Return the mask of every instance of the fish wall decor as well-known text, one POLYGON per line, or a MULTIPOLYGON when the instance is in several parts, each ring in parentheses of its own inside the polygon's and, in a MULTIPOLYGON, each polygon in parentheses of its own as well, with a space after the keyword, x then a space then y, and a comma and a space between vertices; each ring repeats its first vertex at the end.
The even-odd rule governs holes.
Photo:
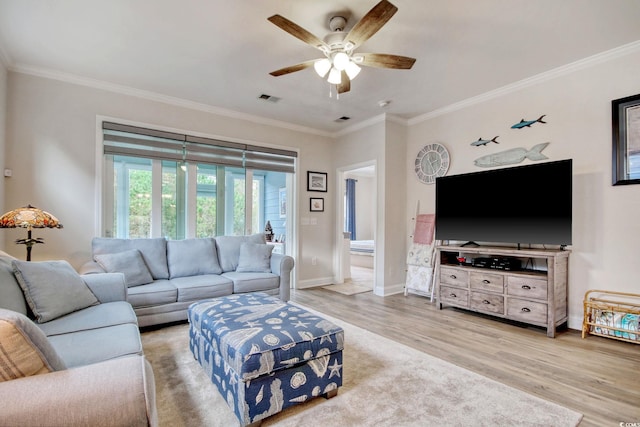
POLYGON ((549 158, 540 153, 551 143, 546 141, 545 143, 537 144, 529 150, 522 148, 516 148, 496 153, 483 156, 474 161, 475 166, 482 167, 491 167, 516 164, 522 162, 525 158, 534 161, 538 161, 547 159, 549 158))
POLYGON ((530 126, 536 123, 541 123, 545 124, 548 123, 542 120, 546 115, 542 115, 536 120, 532 120, 526 121, 523 119, 518 123, 515 124, 510 127, 513 129, 522 129, 526 127, 532 127, 530 126))
POLYGON ((496 144, 500 144, 499 143, 497 140, 498 136, 495 136, 493 139, 489 140, 485 140, 481 138, 480 138, 476 141, 473 142, 469 145, 474 146, 485 146, 489 143, 492 142, 496 144))

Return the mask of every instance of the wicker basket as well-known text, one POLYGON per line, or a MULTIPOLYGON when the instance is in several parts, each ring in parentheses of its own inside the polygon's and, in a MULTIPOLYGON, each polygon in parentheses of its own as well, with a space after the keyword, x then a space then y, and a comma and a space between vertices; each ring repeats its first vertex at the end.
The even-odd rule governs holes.
POLYGON ((636 294, 601 290, 591 290, 586 292, 584 299, 584 315, 582 333, 582 338, 586 337, 586 333, 633 343, 640 343, 640 295, 636 294))

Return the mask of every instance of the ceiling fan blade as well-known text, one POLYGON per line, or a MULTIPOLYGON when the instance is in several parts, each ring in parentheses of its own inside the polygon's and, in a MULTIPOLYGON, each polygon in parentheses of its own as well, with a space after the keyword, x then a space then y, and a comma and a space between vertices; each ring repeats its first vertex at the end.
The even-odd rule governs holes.
POLYGON ((341 83, 337 86, 337 90, 338 94, 344 93, 350 91, 350 80, 348 76, 345 71, 341 71, 341 83))
POLYGON ((416 60, 415 58, 389 54, 369 53, 358 53, 353 55, 353 59, 356 64, 366 66, 379 68, 402 69, 411 69, 416 60))
POLYGON ((386 0, 382 0, 375 6, 353 27, 345 38, 345 42, 349 41, 356 47, 362 44, 372 36, 397 12, 398 8, 386 0))
POLYGON ((268 18, 268 20, 283 30, 304 42, 314 47, 323 50, 321 49, 327 45, 320 39, 311 33, 288 19, 277 14, 268 18))
POLYGON ((290 66, 274 71, 270 72, 269 74, 276 77, 288 74, 302 70, 310 67, 314 65, 314 63, 319 59, 313 59, 315 60, 310 60, 302 63, 290 66))

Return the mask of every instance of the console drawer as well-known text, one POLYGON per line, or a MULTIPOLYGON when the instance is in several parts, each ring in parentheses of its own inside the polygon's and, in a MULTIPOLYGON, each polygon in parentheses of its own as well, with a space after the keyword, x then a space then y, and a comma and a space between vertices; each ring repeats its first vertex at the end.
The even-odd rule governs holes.
POLYGON ((474 272, 476 271, 470 273, 470 288, 473 290, 482 290, 491 292, 504 293, 504 276, 499 274, 486 273, 482 272, 474 272))
POLYGON ((507 276, 507 291, 509 295, 519 296, 527 298, 547 300, 547 281, 543 279, 539 279, 525 276, 507 276))
POLYGON ((447 267, 440 267, 440 283, 447 284, 455 286, 467 287, 468 285, 469 272, 462 269, 458 269, 447 267))
POLYGON ((504 297, 501 295, 487 293, 475 292, 471 292, 470 308, 481 312, 492 313, 497 314, 504 315, 504 297))
POLYGON ((469 307, 468 297, 469 293, 468 290, 446 286, 441 285, 439 295, 440 293, 440 303, 446 303, 462 307, 469 307))
POLYGON ((547 304, 516 298, 509 298, 507 304, 507 317, 511 319, 533 324, 547 324, 547 304))

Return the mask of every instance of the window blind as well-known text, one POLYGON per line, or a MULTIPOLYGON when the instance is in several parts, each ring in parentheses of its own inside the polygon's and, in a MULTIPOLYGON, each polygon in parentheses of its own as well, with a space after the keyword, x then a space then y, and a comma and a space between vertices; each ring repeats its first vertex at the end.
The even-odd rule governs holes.
POLYGON ((140 157, 155 159, 180 161, 240 167, 262 170, 294 173, 297 153, 293 151, 284 150, 245 144, 145 128, 109 122, 103 122, 103 140, 104 154, 140 157))

